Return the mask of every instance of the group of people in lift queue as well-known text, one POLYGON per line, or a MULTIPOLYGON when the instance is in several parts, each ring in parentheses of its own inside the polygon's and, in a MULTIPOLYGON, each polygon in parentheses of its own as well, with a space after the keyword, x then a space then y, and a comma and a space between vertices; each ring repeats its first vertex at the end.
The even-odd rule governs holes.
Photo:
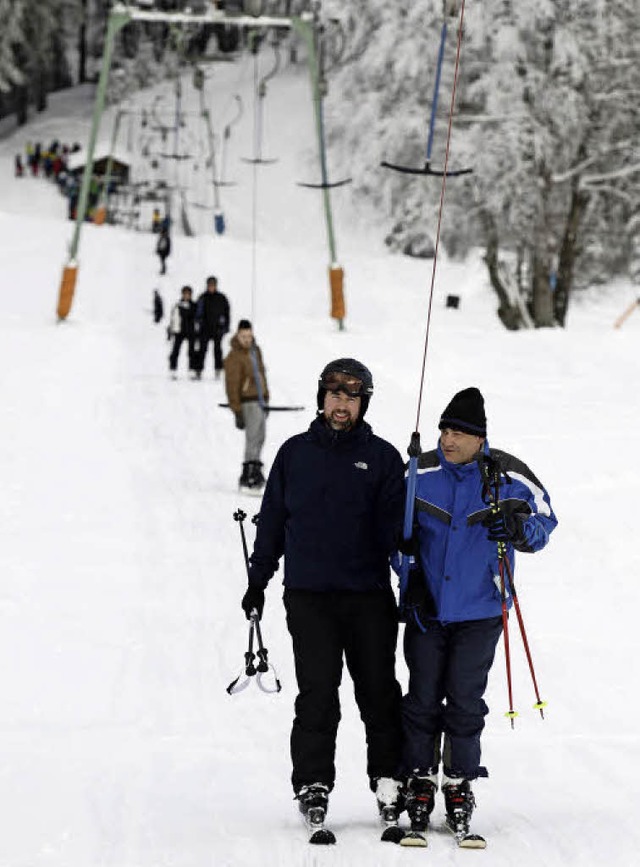
MULTIPOLYGON (((240 489, 247 493, 260 493, 264 487, 261 455, 265 439, 269 394, 265 367, 261 351, 255 340, 251 322, 241 318, 231 339, 228 354, 223 358, 223 340, 230 330, 230 307, 227 297, 219 290, 217 276, 208 276, 205 291, 194 301, 192 286, 182 286, 179 300, 171 308, 166 334, 171 343, 169 366, 171 379, 177 379, 178 364, 182 345, 186 344, 189 375, 194 380, 202 380, 208 350, 211 345, 213 360, 213 375, 217 381, 224 375, 228 404, 233 414, 236 428, 244 432, 245 441, 242 471, 239 480, 240 489)), ((156 309, 154 317, 158 322, 157 301, 159 294, 156 290, 154 305, 156 309)))
POLYGON ((481 760, 481 736, 488 711, 484 696, 497 645, 514 598, 515 552, 533 553, 545 547, 557 523, 547 491, 529 468, 517 458, 488 444, 484 397, 474 386, 456 393, 441 414, 436 447, 418 455, 413 524, 409 533, 405 522, 406 486, 404 461, 395 447, 375 434, 365 418, 373 392, 373 376, 364 364, 349 357, 328 363, 317 382, 317 415, 307 430, 288 439, 278 450, 264 491, 242 607, 248 620, 262 618, 267 586, 284 558, 284 606, 293 648, 298 691, 290 743, 293 793, 309 824, 322 824, 336 779, 335 754, 340 712, 339 691, 345 659, 366 733, 367 778, 384 822, 395 832, 399 813, 406 809, 415 839, 423 838, 440 789, 444 797, 445 821, 461 845, 483 846, 484 840, 468 831, 474 804, 473 781, 488 774, 481 760), (403 697, 395 672, 398 620, 405 622, 404 653, 409 672, 408 690, 403 697), (390 564, 402 574, 399 604, 392 590, 390 564))

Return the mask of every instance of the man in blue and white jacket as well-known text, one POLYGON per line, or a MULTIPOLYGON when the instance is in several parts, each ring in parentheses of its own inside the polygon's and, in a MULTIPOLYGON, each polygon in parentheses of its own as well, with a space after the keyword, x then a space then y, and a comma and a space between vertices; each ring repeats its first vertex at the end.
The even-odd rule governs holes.
MULTIPOLYGON (((415 500, 414 563, 401 602, 407 622, 403 646, 410 675, 408 694, 403 698, 404 768, 407 778, 407 809, 415 827, 425 826, 433 808, 441 761, 447 821, 453 829, 467 826, 475 803, 469 782, 488 773, 480 763, 480 739, 488 709, 483 697, 502 626, 502 605, 497 548, 500 543, 513 571, 514 551, 533 552, 543 549, 557 523, 546 490, 525 464, 505 452, 488 448, 484 399, 477 388, 468 388, 456 394, 441 415, 439 447, 419 456, 415 500)), ((511 607, 511 594, 506 580, 506 605, 511 607)))

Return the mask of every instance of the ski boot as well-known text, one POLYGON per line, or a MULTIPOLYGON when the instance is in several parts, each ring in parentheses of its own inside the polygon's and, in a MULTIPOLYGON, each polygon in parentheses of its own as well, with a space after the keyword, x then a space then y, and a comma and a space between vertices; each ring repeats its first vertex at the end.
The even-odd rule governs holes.
POLYGON ((335 843, 335 837, 332 832, 324 827, 325 818, 327 813, 329 788, 326 784, 316 783, 300 787, 295 796, 299 803, 299 807, 309 834, 309 842, 315 844, 330 844, 335 843))
POLYGON ((436 776, 426 776, 424 777, 412 777, 408 780, 406 795, 406 806, 408 815, 411 822, 411 830, 402 838, 401 845, 406 846, 427 846, 427 840, 426 833, 430 817, 435 805, 435 795, 437 788, 436 776))
POLYGON ((375 793, 381 820, 384 826, 381 837, 382 841, 398 843, 404 837, 404 833, 398 824, 399 816, 404 806, 404 795, 402 789, 402 783, 395 779, 387 777, 379 777, 375 782, 375 793))
POLYGON ((486 843, 483 837, 470 833, 470 822, 475 804, 475 800, 469 780, 458 778, 449 778, 445 776, 442 788, 445 800, 446 818, 446 826, 453 833, 459 846, 463 848, 484 848, 486 843))
POLYGON ((265 485, 265 480, 261 470, 263 464, 258 461, 248 461, 243 464, 243 472, 240 481, 240 489, 245 493, 256 496, 261 495, 265 485))
POLYGON ((262 470, 263 464, 259 461, 251 461, 251 479, 252 487, 261 490, 265 485, 265 479, 262 470))
POLYGON ((251 487, 251 462, 243 462, 241 475, 239 479, 239 486, 240 490, 245 492, 249 492, 251 487))

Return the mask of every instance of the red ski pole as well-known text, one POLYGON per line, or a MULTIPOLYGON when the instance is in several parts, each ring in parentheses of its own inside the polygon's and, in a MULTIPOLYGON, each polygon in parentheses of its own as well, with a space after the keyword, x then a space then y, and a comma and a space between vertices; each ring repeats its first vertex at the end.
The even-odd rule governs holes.
POLYGON ((544 716, 543 708, 547 705, 546 701, 541 700, 536 677, 532 658, 523 619, 513 578, 513 574, 510 563, 506 559, 508 578, 514 605, 527 658, 537 701, 534 705, 534 709, 538 709, 543 720, 544 716))
MULTIPOLYGON (((498 565, 499 571, 502 615, 504 644, 509 705, 509 711, 504 714, 510 719, 511 728, 514 729, 514 720, 519 714, 513 709, 513 697, 511 668, 509 634, 508 627, 508 614, 506 602, 506 593, 504 571, 504 563, 507 559, 505 556, 506 547, 504 542, 497 542, 498 554, 498 565)), ((497 508, 494 502, 492 510, 497 508)))

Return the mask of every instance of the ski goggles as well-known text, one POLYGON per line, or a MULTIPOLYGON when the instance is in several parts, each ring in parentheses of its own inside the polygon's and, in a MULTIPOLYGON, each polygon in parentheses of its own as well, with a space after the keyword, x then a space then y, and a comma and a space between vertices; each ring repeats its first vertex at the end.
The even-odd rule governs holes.
POLYGON ((362 380, 346 373, 338 372, 330 372, 321 379, 321 387, 329 391, 335 392, 342 391, 350 397, 360 397, 366 394, 362 380))

